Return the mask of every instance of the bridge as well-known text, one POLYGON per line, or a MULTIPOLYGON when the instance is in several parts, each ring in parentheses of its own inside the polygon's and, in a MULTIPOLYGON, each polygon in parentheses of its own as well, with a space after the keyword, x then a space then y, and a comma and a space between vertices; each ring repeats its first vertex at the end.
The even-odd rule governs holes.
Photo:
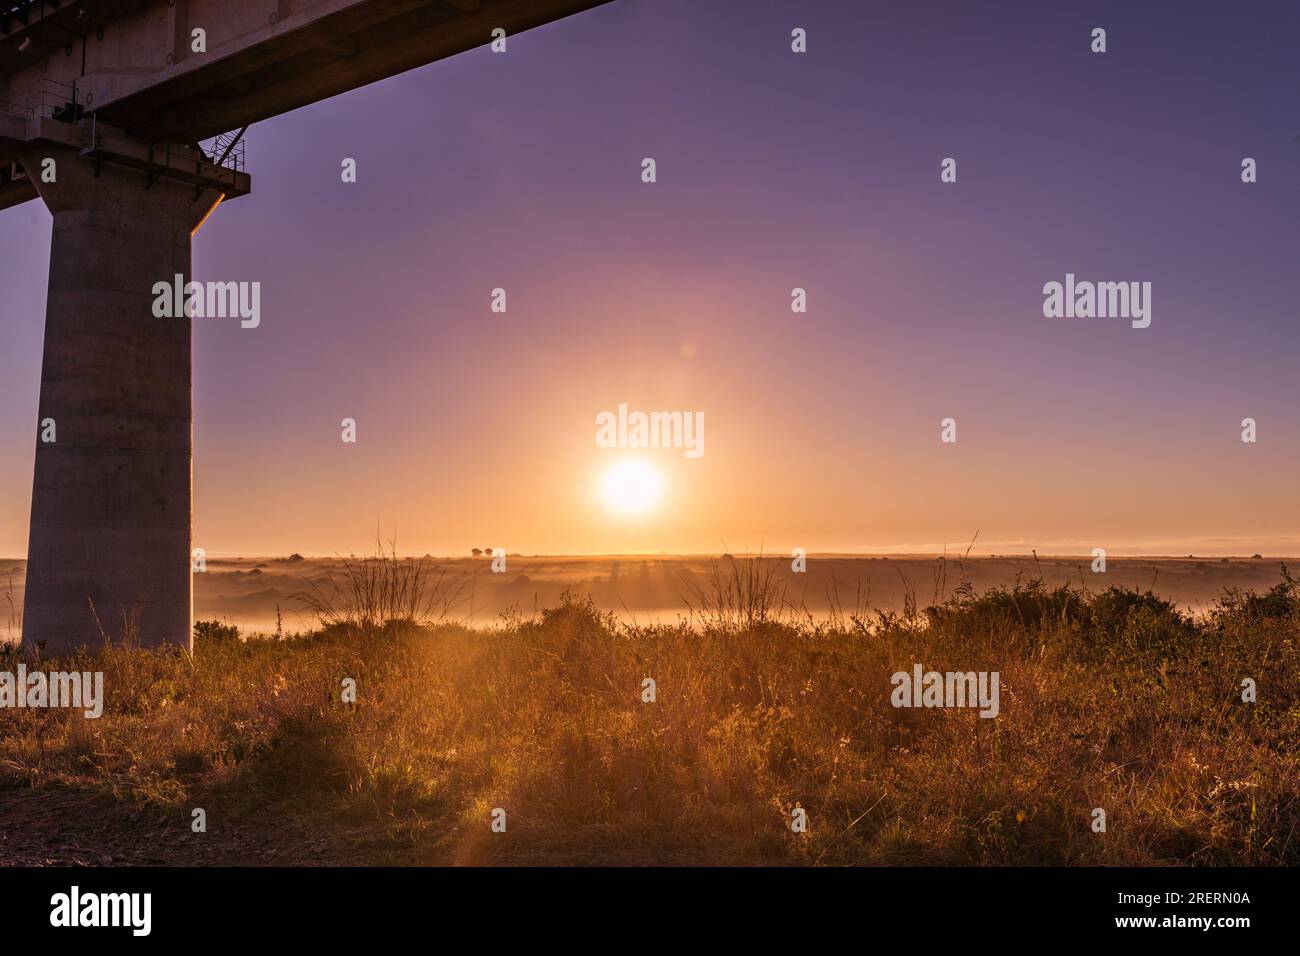
POLYGON ((502 29, 508 36, 610 1, 597 0, 0 0, 0 210, 40 198, 53 217, 22 637, 24 649, 54 653, 126 639, 142 646, 192 645, 191 535, 192 493, 191 319, 154 317, 154 283, 190 276, 192 237, 222 202, 250 194, 252 181, 244 163, 243 132, 251 124, 481 45, 502 29))

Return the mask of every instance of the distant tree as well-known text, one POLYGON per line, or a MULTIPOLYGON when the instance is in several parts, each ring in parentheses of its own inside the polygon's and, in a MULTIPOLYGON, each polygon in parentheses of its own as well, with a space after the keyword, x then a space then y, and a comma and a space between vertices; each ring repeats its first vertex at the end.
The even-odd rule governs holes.
POLYGON ((471 552, 474 557, 479 557, 482 553, 482 549, 475 547, 471 552))

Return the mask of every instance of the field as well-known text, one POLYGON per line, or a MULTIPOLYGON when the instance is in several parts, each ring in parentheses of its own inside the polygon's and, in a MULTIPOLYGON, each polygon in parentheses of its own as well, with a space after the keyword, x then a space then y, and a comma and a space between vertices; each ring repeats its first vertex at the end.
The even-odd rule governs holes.
MULTIPOLYGON (((788 580, 788 600, 826 620, 837 603, 848 602, 902 614, 910 601, 933 604, 945 598, 960 576, 980 592, 1037 578, 1050 587, 1067 583, 1092 590, 1111 585, 1152 592, 1193 613, 1206 614, 1226 588, 1264 591, 1277 582, 1279 560, 1300 561, 1274 557, 1109 557, 1105 575, 1092 573, 1090 556, 972 555, 961 558, 917 555, 878 556, 809 554, 806 573, 788 580)), ((709 583, 716 556, 664 555, 545 556, 510 554, 503 574, 491 572, 491 557, 434 558, 448 586, 462 597, 450 618, 472 626, 496 625, 504 612, 533 613, 558 604, 566 592, 590 596, 594 605, 629 624, 674 623, 689 613, 688 598, 709 583)), ((193 574, 195 618, 235 625, 244 633, 293 633, 313 629, 317 623, 294 596, 337 577, 346 557, 284 556, 208 557, 204 572, 193 574)), ((0 559, 0 641, 18 639, 25 570, 22 560, 0 559)))
MULTIPOLYGON (((858 597, 816 615, 788 604, 788 561, 721 560, 701 580, 689 617, 675 624, 633 625, 570 593, 545 610, 503 617, 495 625, 416 624, 394 609, 368 624, 361 612, 386 606, 351 592, 330 627, 283 639, 243 640, 231 626, 201 624, 192 654, 115 647, 98 657, 40 662, 43 669, 104 670, 108 702, 98 721, 64 710, 0 710, 0 863, 224 864, 871 864, 1300 864, 1300 588, 1285 571, 1260 593, 1230 590, 1196 617, 1148 591, 1116 587, 1098 591, 1031 578, 981 591, 953 570, 943 598, 922 609, 870 610, 858 597), (970 709, 910 709, 891 706, 891 674, 917 665, 940 671, 997 671, 1001 680, 1000 715, 986 720, 970 709), (808 814, 805 833, 790 829, 796 806, 808 814), (1255 681, 1257 701, 1241 700, 1245 678, 1255 681), (505 832, 492 831, 495 808, 505 810, 505 832), (346 678, 356 681, 356 702, 343 700, 346 678), (206 832, 191 827, 197 807, 206 815, 206 832), (1094 829, 1096 808, 1106 811, 1106 832, 1094 829), (644 679, 654 679, 655 700, 644 701, 644 679)), ((0 670, 15 670, 19 652, 8 649, 0 670)))

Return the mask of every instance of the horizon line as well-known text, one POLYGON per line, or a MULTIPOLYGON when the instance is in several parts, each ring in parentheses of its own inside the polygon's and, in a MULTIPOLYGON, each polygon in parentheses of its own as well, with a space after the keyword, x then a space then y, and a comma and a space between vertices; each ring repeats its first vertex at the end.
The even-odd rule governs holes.
MULTIPOLYGON (((823 551, 805 550, 805 557, 860 559, 908 558, 913 559, 997 560, 1021 558, 1031 560, 1094 560, 1091 553, 1054 552, 1013 552, 978 553, 931 551, 823 551)), ((537 559, 588 558, 632 558, 645 557, 668 558, 767 558, 785 560, 792 556, 781 552, 685 551, 662 551, 583 552, 506 552, 507 557, 537 559)), ((1300 554, 1221 554, 1121 552, 1107 550, 1106 560, 1181 560, 1300 561, 1300 554)), ((303 560, 330 560, 378 557, 375 553, 335 552, 327 553, 294 551, 287 554, 280 552, 205 553, 206 560, 256 560, 287 561, 296 555, 303 560)), ((397 552, 401 559, 432 558, 451 560, 491 559, 491 553, 435 554, 431 552, 397 552)), ((0 562, 27 562, 26 556, 2 556, 0 562)))

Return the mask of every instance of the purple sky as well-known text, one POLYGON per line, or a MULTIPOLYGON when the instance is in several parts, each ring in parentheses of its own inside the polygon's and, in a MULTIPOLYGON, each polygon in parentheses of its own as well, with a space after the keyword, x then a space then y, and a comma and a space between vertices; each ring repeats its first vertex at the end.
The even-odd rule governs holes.
MULTIPOLYGON (((978 528, 984 550, 1300 553, 1300 267, 1300 4, 906 3, 619 0, 510 40, 504 56, 483 48, 252 127, 247 139, 254 194, 223 206, 195 239, 195 279, 262 282, 262 327, 245 331, 235 319, 195 322, 195 543, 214 554, 349 551, 396 527, 402 550, 460 553, 477 544, 524 552, 828 549, 962 548, 978 528), (594 447, 594 416, 619 405, 705 412, 707 454, 650 453, 667 484, 662 505, 637 521, 608 514, 592 491, 615 452, 594 447), (1121 319, 1045 319, 1041 286, 1070 272, 1082 279, 1152 282, 1152 327, 1138 331, 1121 319), (939 419, 957 418, 958 444, 939 443, 939 419), (338 441, 342 417, 358 420, 357 445, 338 441), (957 158, 958 183, 939 182, 941 158, 957 158), (489 312, 489 292, 506 287, 509 313, 489 312), (808 314, 790 312, 792 287, 808 289, 808 314), (1240 442, 1240 420, 1258 419, 1259 443, 1240 442), (808 30, 808 54, 789 51, 794 26, 808 30), (1094 26, 1107 28, 1108 53, 1089 52, 1094 26), (640 182, 640 160, 655 157, 659 182, 640 182), (358 183, 340 182, 342 158, 358 160, 358 183), (1242 184, 1240 161, 1256 158, 1260 181, 1242 184)), ((25 553, 51 218, 35 202, 0 214, 0 555, 25 553)))

